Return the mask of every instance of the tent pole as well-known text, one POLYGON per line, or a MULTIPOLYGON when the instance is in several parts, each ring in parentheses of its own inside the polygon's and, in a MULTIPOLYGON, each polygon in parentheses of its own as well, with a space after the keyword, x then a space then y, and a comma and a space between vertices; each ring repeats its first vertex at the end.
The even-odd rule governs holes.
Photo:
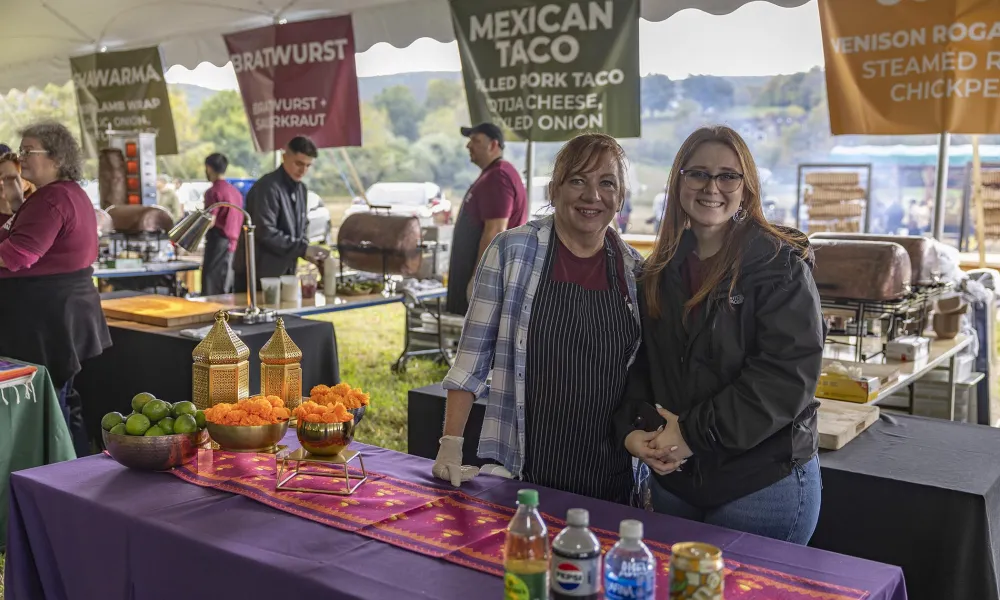
POLYGON ((933 218, 933 235, 936 240, 942 240, 944 231, 945 211, 945 199, 947 191, 948 169, 948 153, 950 142, 950 133, 946 132, 940 134, 937 167, 936 173, 935 200, 933 218))
POLYGON ((982 192, 982 178, 981 161, 979 139, 979 135, 972 135, 972 141, 973 151, 972 196, 977 242, 979 257, 979 268, 985 267, 986 259, 984 210, 982 192))
POLYGON ((534 142, 529 139, 526 145, 526 160, 525 164, 526 178, 526 201, 528 208, 529 217, 531 216, 532 190, 532 182, 534 170, 534 142))

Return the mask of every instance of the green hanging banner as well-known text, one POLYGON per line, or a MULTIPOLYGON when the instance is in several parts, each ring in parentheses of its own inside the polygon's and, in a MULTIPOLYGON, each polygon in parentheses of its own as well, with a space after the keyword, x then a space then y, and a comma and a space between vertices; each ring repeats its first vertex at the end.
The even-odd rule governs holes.
POLYGON ((178 153, 173 118, 159 48, 151 47, 117 52, 104 52, 69 59, 77 96, 82 146, 87 157, 96 157, 98 151, 108 146, 107 128, 119 131, 143 131, 156 133, 156 151, 158 155, 170 155, 178 153))
POLYGON ((465 87, 473 123, 489 121, 506 128, 522 140, 564 142, 583 132, 600 132, 623 138, 640 137, 639 0, 489 0, 450 0, 454 28, 460 51, 465 87))

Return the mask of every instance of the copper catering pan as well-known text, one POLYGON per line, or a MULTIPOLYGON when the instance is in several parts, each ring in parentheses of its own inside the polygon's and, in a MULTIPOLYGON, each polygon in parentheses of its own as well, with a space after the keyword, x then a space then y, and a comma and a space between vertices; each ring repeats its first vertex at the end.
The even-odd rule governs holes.
POLYGON ((939 282, 941 277, 940 267, 932 240, 921 236, 906 236, 832 232, 810 234, 810 240, 831 239, 862 241, 889 242, 898 244, 903 247, 909 257, 912 270, 911 283, 917 286, 926 286, 933 285, 939 282))
POLYGON ((821 239, 810 239, 815 255, 814 279, 822 297, 870 301, 892 301, 901 299, 910 292, 912 270, 909 256, 902 246, 892 242, 821 239))

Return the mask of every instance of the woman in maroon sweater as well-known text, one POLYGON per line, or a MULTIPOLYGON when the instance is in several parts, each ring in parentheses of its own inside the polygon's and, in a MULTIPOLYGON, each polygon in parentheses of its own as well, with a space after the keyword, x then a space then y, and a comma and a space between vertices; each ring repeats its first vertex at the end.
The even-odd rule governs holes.
POLYGON ((0 355, 44 365, 49 370, 70 425, 78 455, 90 453, 79 396, 72 392, 72 383, 84 360, 100 355, 112 343, 93 279, 92 263, 97 259, 98 245, 96 217, 91 201, 77 182, 82 176, 81 148, 66 127, 55 123, 40 123, 23 129, 20 151, 21 175, 37 187, 37 191, 23 204, 10 221, 10 227, 0 229, 0 339, 0 355))

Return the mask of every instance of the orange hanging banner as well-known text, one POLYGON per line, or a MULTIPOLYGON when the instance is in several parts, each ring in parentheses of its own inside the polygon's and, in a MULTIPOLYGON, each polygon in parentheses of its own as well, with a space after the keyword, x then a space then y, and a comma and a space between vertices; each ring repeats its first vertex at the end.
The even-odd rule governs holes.
POLYGON ((819 0, 832 134, 899 135, 941 133, 1000 134, 1000 2, 993 0, 819 0))

